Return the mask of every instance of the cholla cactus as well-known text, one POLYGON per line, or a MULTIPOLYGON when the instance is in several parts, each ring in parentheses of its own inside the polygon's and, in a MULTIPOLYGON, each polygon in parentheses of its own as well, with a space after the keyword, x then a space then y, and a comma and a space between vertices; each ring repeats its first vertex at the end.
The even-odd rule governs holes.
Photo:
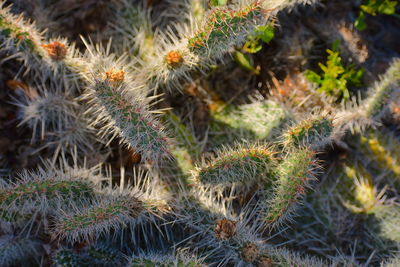
POLYGON ((160 123, 149 110, 147 106, 151 99, 146 96, 146 92, 142 85, 135 80, 132 73, 128 69, 124 67, 125 57, 115 59, 115 55, 109 54, 110 46, 103 52, 101 47, 94 48, 87 44, 88 52, 87 56, 89 73, 85 75, 88 85, 86 96, 93 107, 88 110, 96 115, 96 120, 92 123, 103 125, 102 131, 104 136, 110 134, 114 137, 116 135, 121 135, 127 146, 135 149, 146 160, 150 159, 156 162, 163 156, 168 155, 168 140, 163 131, 163 127, 160 123))
POLYGON ((77 148, 82 156, 87 155, 102 141, 97 138, 95 129, 89 125, 89 117, 83 115, 83 109, 80 105, 79 101, 74 95, 74 91, 69 89, 75 86, 66 80, 49 81, 38 79, 39 84, 35 84, 31 89, 33 93, 29 94, 25 94, 23 99, 16 99, 15 102, 19 110, 18 117, 21 126, 25 125, 32 129, 32 138, 31 143, 36 144, 40 144, 44 141, 46 143, 40 147, 53 149, 55 157, 60 153, 66 153, 71 149, 77 148), (69 90, 65 91, 66 87, 69 90))
POLYGON ((364 152, 366 159, 378 168, 384 169, 391 172, 394 179, 400 177, 400 157, 399 159, 400 144, 396 137, 389 133, 385 132, 381 132, 370 130, 359 137, 359 146, 360 150, 364 152))
POLYGON ((398 95, 398 88, 400 85, 400 60, 395 60, 391 65, 387 71, 382 77, 380 81, 374 87, 371 91, 370 96, 365 100, 364 109, 365 116, 368 118, 376 118, 381 116, 391 97, 398 95))
POLYGON ((84 180, 70 176, 51 169, 40 169, 37 173, 25 171, 15 183, 3 184, 1 189, 0 196, 1 203, 0 204, 1 216, 3 220, 10 221, 20 220, 24 218, 32 218, 33 214, 50 212, 48 211, 56 208, 60 205, 73 202, 85 198, 93 196, 94 192, 90 181, 84 180))
POLYGON ((159 266, 172 266, 176 267, 180 266, 197 267, 206 266, 203 264, 203 260, 193 255, 188 255, 184 252, 177 252, 173 254, 161 254, 154 252, 148 253, 140 253, 139 255, 135 255, 130 257, 128 262, 129 262, 127 266, 159 266))
POLYGON ((188 40, 188 48, 193 53, 202 56, 206 55, 211 58, 220 58, 232 45, 243 42, 243 38, 252 30, 255 25, 264 23, 265 17, 264 11, 260 2, 254 2, 234 10, 223 8, 216 8, 210 12, 204 25, 192 36, 188 40))
POLYGON ((400 78, 400 61, 396 58, 391 64, 385 74, 381 77, 380 81, 375 83, 373 87, 369 89, 369 95, 361 104, 344 112, 337 117, 340 118, 340 124, 342 124, 345 129, 349 128, 352 130, 363 130, 371 125, 376 126, 388 112, 390 103, 399 96, 399 92, 398 90, 400 78))
MULTIPOLYGON (((232 203, 228 201, 210 196, 207 190, 196 189, 196 191, 191 194, 195 199, 184 199, 185 206, 179 211, 180 221, 188 225, 189 229, 193 230, 190 240, 196 244, 195 249, 203 252, 204 261, 211 264, 218 264, 224 266, 263 266, 280 265, 317 266, 324 266, 324 262, 318 259, 307 256, 300 257, 295 253, 291 251, 283 249, 279 249, 268 244, 268 240, 263 240, 260 236, 262 225, 259 220, 264 220, 258 217, 257 213, 257 209, 253 210, 245 209, 238 214, 233 211, 232 203)), ((186 239, 181 243, 186 243, 186 239)))
MULTIPOLYGON (((12 89, 6 92, 17 108, 0 116, 0 148, 14 146, 22 150, 28 139, 39 148, 32 153, 45 160, 37 169, 24 170, 18 175, 4 163, 19 157, 0 151, 0 168, 10 175, 0 177, 0 265, 89 266, 322 266, 379 265, 394 256, 400 246, 398 191, 398 140, 396 124, 386 120, 389 104, 393 113, 397 112, 393 100, 398 96, 399 76, 399 61, 395 59, 386 73, 366 97, 361 91, 354 92, 365 98, 359 104, 351 103, 345 107, 323 95, 310 99, 315 90, 307 83, 298 84, 304 64, 314 64, 314 58, 309 63, 302 55, 319 54, 319 34, 292 10, 313 0, 221 0, 147 1, 143 3, 137 0, 100 1, 111 16, 100 20, 105 27, 96 40, 105 40, 112 37, 114 41, 96 43, 84 33, 80 40, 48 37, 56 31, 67 37, 77 35, 53 29, 47 34, 21 15, 14 15, 4 0, 0 0, 0 85, 12 89), (262 53, 242 56, 258 70, 242 82, 239 77, 248 73, 234 64, 229 55, 240 50, 244 53, 249 42, 270 39, 264 25, 281 25, 271 42, 252 44, 262 53), (7 141, 14 133, 13 118, 25 127, 18 144, 7 141), (291 99, 294 90, 296 103, 303 108, 284 107, 285 98, 291 99), (283 67, 290 56, 300 63, 287 71, 283 67), (288 26, 296 29, 295 37, 281 39, 288 26), (284 60, 281 53, 283 43, 291 48, 284 60), (276 53, 280 55, 266 64, 263 60, 276 53), (322 163, 328 174, 319 179, 322 163), (231 84, 225 72, 238 78, 231 84), (306 43, 305 35, 311 45, 297 46, 295 42, 306 43), (356 162, 350 167, 343 163, 344 159, 356 162), (310 188, 317 190, 307 198, 310 188), (258 38, 250 38, 256 29, 258 38)), ((72 3, 71 7, 34 0, 30 4, 53 8, 53 13, 62 16, 91 3, 72 3)), ((89 19, 81 24, 84 29, 96 28, 89 19)), ((370 74, 375 68, 368 60, 364 66, 370 74)), ((311 11, 304 7, 301 14, 308 17, 311 11)), ((75 13, 85 13, 89 8, 75 13)))
POLYGON ((22 61, 24 68, 25 66, 24 74, 31 72, 33 77, 40 78, 51 78, 56 76, 73 81, 78 77, 72 73, 69 68, 76 65, 75 57, 77 53, 74 45, 69 43, 64 39, 45 40, 43 33, 38 30, 35 25, 29 22, 21 15, 17 16, 12 14, 9 7, 5 7, 5 1, 0 1, 0 39, 2 43, 0 47, 0 52, 5 53, 9 59, 17 58, 22 61))
MULTIPOLYGON (((273 226, 279 225, 286 219, 290 218, 294 211, 295 203, 299 202, 304 195, 307 189, 310 185, 310 181, 315 180, 315 170, 319 167, 317 162, 314 157, 315 152, 307 148, 304 148, 287 155, 278 167, 277 181, 273 186, 273 195, 267 202, 265 210, 265 215, 267 223, 273 226)), ((266 194, 268 198, 269 193, 267 190, 266 194)))
MULTIPOLYGON (((155 180, 149 181, 148 177, 142 171, 134 177, 135 185, 124 189, 117 189, 103 188, 102 183, 110 181, 108 177, 103 177, 97 173, 99 169, 82 169, 64 164, 61 168, 57 168, 53 165, 49 165, 35 172, 26 172, 22 174, 20 180, 14 183, 3 184, 0 193, 1 226, 2 231, 14 232, 26 235, 30 238, 25 242, 21 239, 21 250, 25 243, 29 244, 31 239, 40 242, 48 242, 50 235, 56 242, 73 245, 78 242, 95 240, 101 238, 105 239, 122 235, 116 229, 123 231, 126 227, 132 232, 136 227, 145 232, 150 228, 143 225, 152 225, 169 210, 167 193, 160 188, 155 180)), ((100 262, 102 256, 106 257, 107 251, 98 246, 89 248, 87 255, 93 263, 97 257, 100 262)), ((6 250, 12 249, 14 241, 10 240, 4 244, 6 250)), ((26 257, 31 260, 42 255, 29 253, 26 257)), ((71 260, 74 254, 68 254, 68 249, 59 255, 62 259, 66 252, 71 260)), ((14 250, 19 251, 18 236, 14 250)), ((13 255, 5 253, 4 261, 13 255)))
POLYGON ((294 148, 308 147, 319 148, 331 142, 334 126, 332 120, 327 116, 321 115, 323 116, 315 116, 304 120, 293 126, 286 131, 283 135, 283 139, 282 143, 287 149, 294 148))
POLYGON ((109 199, 103 199, 81 205, 79 209, 76 209, 73 213, 65 215, 61 213, 57 216, 57 220, 54 226, 52 233, 55 238, 64 239, 71 243, 86 241, 96 239, 101 235, 109 233, 111 229, 120 230, 120 227, 127 225, 138 220, 144 208, 139 200, 132 196, 122 196, 109 199))
POLYGON ((251 215, 256 215, 242 213, 238 215, 234 213, 230 204, 226 201, 220 201, 212 196, 206 191, 199 188, 190 195, 194 195, 194 199, 188 198, 183 199, 184 206, 180 209, 179 216, 181 221, 194 231, 190 237, 196 245, 196 249, 206 251, 204 256, 207 262, 226 265, 232 263, 236 265, 243 265, 247 262, 252 262, 240 251, 249 244, 253 244, 257 248, 262 245, 260 240, 257 235, 258 225, 251 222, 251 215))
POLYGON ((155 57, 148 66, 144 68, 144 73, 148 78, 149 82, 155 86, 164 84, 173 89, 179 88, 180 81, 191 81, 191 72, 196 69, 205 69, 211 64, 221 59, 233 46, 244 42, 247 35, 255 27, 268 21, 264 10, 260 2, 255 1, 242 6, 238 5, 230 7, 217 7, 210 10, 205 21, 196 28, 188 27, 177 25, 166 34, 159 39, 161 43, 155 57), (177 31, 177 36, 173 33, 177 31), (150 71, 151 75, 147 75, 150 71))
POLYGON ((268 179, 272 179, 273 173, 273 169, 276 165, 273 150, 264 145, 245 146, 239 146, 236 148, 226 148, 218 152, 217 153, 217 157, 209 162, 208 164, 204 164, 196 169, 194 176, 194 181, 206 185, 216 186, 220 185, 226 187, 236 183, 245 184, 256 184, 257 182, 268 183, 268 179))

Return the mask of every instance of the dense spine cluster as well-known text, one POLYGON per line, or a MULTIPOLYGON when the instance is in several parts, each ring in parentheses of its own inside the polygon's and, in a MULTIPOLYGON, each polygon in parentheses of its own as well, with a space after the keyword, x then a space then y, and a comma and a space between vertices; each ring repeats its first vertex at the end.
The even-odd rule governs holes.
POLYGON ((240 147, 237 149, 230 150, 226 149, 218 153, 218 157, 207 164, 198 168, 195 174, 195 180, 205 185, 221 185, 228 186, 234 183, 246 183, 250 184, 255 183, 258 181, 263 182, 271 178, 272 170, 275 164, 274 153, 272 150, 267 147, 260 145, 255 145, 252 147, 240 147))
POLYGON ((308 118, 300 122, 287 130, 283 137, 283 143, 285 147, 290 148, 313 147, 322 147, 329 142, 333 132, 334 127, 331 119, 325 116, 316 116, 314 117, 308 118))
MULTIPOLYGON (((14 76, 6 85, 15 91, 12 103, 18 111, 14 118, 28 128, 34 152, 42 151, 45 158, 35 169, 25 170, 17 175, 7 170, 7 177, 0 177, 0 266, 34 266, 208 266, 358 266, 358 260, 347 255, 357 244, 342 252, 332 242, 332 235, 342 244, 350 243, 340 223, 360 222, 365 229, 360 251, 373 251, 369 259, 361 259, 367 266, 370 262, 396 265, 398 259, 387 252, 398 251, 400 240, 398 196, 400 171, 398 138, 391 134, 378 135, 387 116, 394 116, 396 100, 399 95, 400 61, 395 59, 380 80, 356 103, 320 103, 303 114, 282 104, 263 87, 261 72, 253 72, 255 90, 244 96, 230 88, 224 99, 220 98, 221 69, 230 67, 232 52, 244 53, 244 43, 263 39, 251 38, 255 33, 268 35, 267 28, 277 24, 278 15, 312 0, 223 0, 149 1, 139 5, 136 0, 125 0, 118 4, 104 3, 110 10, 110 23, 101 37, 114 37, 104 46, 105 41, 82 37, 77 45, 63 38, 49 38, 21 15, 15 16, 4 0, 0 0, 0 63, 9 62, 14 76), (328 149, 339 149, 347 156, 331 159, 328 149), (302 255, 305 250, 319 256, 302 255), (182 107, 181 111, 170 110, 176 106, 182 107)), ((286 78, 282 85, 268 69, 268 76, 285 99, 285 82, 292 91, 299 89, 286 78)), ((250 53, 242 57, 254 69, 250 53)), ((245 70, 235 68, 230 75, 238 76, 245 70)))
POLYGON ((67 239, 70 243, 94 240, 104 233, 108 233, 112 229, 118 231, 122 227, 132 222, 138 218, 143 209, 142 204, 139 200, 133 197, 124 196, 115 198, 101 200, 94 203, 90 203, 90 206, 83 205, 80 209, 73 213, 66 215, 59 214, 53 230, 53 235, 61 239, 67 239))

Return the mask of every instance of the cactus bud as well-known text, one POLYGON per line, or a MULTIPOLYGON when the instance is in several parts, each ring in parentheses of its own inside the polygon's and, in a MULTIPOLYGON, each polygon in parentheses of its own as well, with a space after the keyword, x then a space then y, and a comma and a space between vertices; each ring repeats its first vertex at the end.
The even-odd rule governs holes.
POLYGON ((215 230, 215 236, 219 239, 227 240, 234 236, 236 233, 236 224, 237 222, 231 220, 225 219, 224 219, 217 221, 217 223, 214 232, 215 230))
POLYGON ((258 247, 254 244, 249 242, 250 243, 245 244, 241 249, 241 256, 244 261, 250 263, 254 262, 258 257, 259 255, 259 251, 258 247))
POLYGON ((47 52, 50 58, 56 61, 60 61, 64 59, 66 57, 67 53, 67 48, 64 44, 57 41, 54 41, 54 42, 47 44, 42 45, 42 46, 47 52))
POLYGON ((184 60, 182 54, 178 51, 170 51, 166 54, 165 59, 165 60, 168 66, 172 68, 176 68, 180 67, 184 60))

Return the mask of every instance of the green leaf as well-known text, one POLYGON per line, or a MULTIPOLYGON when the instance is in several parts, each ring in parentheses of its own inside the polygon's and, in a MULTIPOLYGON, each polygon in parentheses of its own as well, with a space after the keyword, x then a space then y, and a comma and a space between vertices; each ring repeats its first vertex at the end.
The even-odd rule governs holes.
POLYGON ((376 16, 376 7, 372 6, 374 5, 369 4, 367 5, 361 5, 360 8, 362 11, 371 15, 376 16))
POLYGON ((269 43, 274 37, 274 28, 272 24, 269 24, 265 26, 258 26, 254 31, 256 36, 261 39, 264 43, 269 43))
POLYGON ((335 52, 339 51, 340 41, 341 40, 337 39, 332 43, 332 51, 335 52))
POLYGON ((378 12, 382 14, 391 15, 395 14, 397 2, 396 1, 392 1, 386 0, 378 7, 378 12))
POLYGON ((236 53, 235 51, 234 57, 235 61, 243 68, 257 75, 261 74, 260 73, 259 70, 254 67, 251 59, 249 56, 237 51, 236 53))
POLYGON ((317 90, 318 93, 322 93, 340 98, 345 102, 350 98, 350 93, 348 89, 348 85, 358 86, 362 86, 362 77, 364 73, 364 69, 356 70, 354 66, 355 65, 343 66, 342 59, 341 59, 338 47, 340 43, 336 42, 333 45, 333 50, 327 49, 328 57, 326 64, 318 63, 319 66, 323 74, 318 74, 310 70, 306 70, 304 74, 307 79, 312 82, 316 83, 320 86, 317 90))
POLYGON ((362 31, 366 29, 367 27, 365 20, 365 16, 364 12, 360 11, 359 15, 356 20, 354 24, 356 28, 360 31, 362 31))
POLYGON ((252 54, 256 53, 262 49, 262 45, 260 44, 259 44, 258 40, 252 39, 248 39, 242 48, 243 51, 248 53, 252 54))
POLYGON ((319 75, 315 72, 310 70, 306 70, 305 72, 305 76, 310 82, 320 84, 321 82, 321 76, 319 75))

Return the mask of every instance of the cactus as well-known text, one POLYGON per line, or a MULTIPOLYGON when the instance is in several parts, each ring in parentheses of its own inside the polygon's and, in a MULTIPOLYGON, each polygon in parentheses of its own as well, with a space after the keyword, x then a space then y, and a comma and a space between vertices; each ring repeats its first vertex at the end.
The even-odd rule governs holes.
MULTIPOLYGON (((363 81, 370 89, 346 87, 344 80, 359 82, 360 73, 344 73, 345 79, 324 79, 324 87, 348 102, 331 101, 331 96, 317 93, 315 88, 304 80, 304 70, 321 59, 327 44, 320 36, 338 36, 314 28, 317 21, 332 23, 332 19, 354 17, 352 4, 340 0, 338 6, 328 2, 313 9, 304 5, 317 3, 313 0, 262 0, 108 1, 68 1, 71 5, 32 0, 25 7, 22 0, 0 1, 0 85, 1 89, 0 141, 0 266, 343 266, 396 265, 400 241, 398 195, 398 146, 397 103, 399 82, 398 71, 399 62, 390 46, 383 53, 380 48, 394 38, 380 38, 383 45, 374 46, 374 30, 356 38, 368 38, 371 59, 354 67, 367 69, 363 81), (251 51, 253 62, 234 63, 240 49, 251 51), (375 73, 380 73, 387 62, 392 62, 384 75, 370 88, 375 73), (40 8, 46 9, 36 24, 23 16, 38 18, 40 8), (68 22, 80 20, 80 29, 69 29, 68 22), (334 16, 324 13, 333 7, 343 9, 334 16), (108 16, 100 16, 94 5, 108 11, 108 16), (34 165, 31 156, 43 160, 34 165), (47 32, 41 26, 52 26, 47 32), (265 44, 256 43, 261 37, 265 44)), ((351 47, 358 47, 351 42, 353 30, 346 24, 335 28, 351 47)), ((340 56, 344 65, 353 61, 351 53, 340 56)), ((333 64, 327 72, 335 72, 340 64, 333 64)), ((333 62, 338 56, 331 51, 333 62)))
POLYGON ((365 101, 364 108, 363 110, 366 117, 370 118, 377 117, 381 116, 384 109, 393 94, 397 92, 397 88, 399 87, 400 79, 400 60, 394 60, 391 65, 385 74, 384 74, 379 82, 375 84, 374 88, 372 88, 370 95, 365 101))
POLYGON ((0 193, 0 198, 1 216, 3 220, 12 221, 21 219, 21 215, 28 218, 34 213, 45 212, 49 209, 56 208, 63 203, 73 202, 84 198, 93 197, 93 186, 90 181, 69 177, 66 175, 61 175, 55 171, 42 169, 35 173, 24 172, 16 182, 2 185, 0 193))
POLYGON ((326 144, 329 143, 332 135, 334 126, 332 120, 326 116, 316 116, 314 117, 308 118, 300 122, 289 129, 283 134, 283 140, 282 142, 285 147, 289 148, 294 147, 292 148, 306 147, 322 147, 326 144))
POLYGON ((90 73, 85 75, 88 82, 88 86, 85 97, 90 99, 90 103, 95 105, 92 109, 96 115, 96 119, 94 123, 98 124, 97 117, 100 122, 107 125, 102 129, 103 134, 122 135, 125 142, 128 146, 133 148, 140 153, 145 160, 150 159, 156 161, 164 155, 168 155, 167 138, 163 131, 163 127, 147 108, 148 103, 150 99, 145 96, 145 92, 141 86, 137 84, 129 71, 123 67, 124 58, 115 59, 115 55, 107 55, 107 51, 101 52, 102 48, 92 49, 87 42, 89 67, 90 73))
POLYGON ((270 224, 275 225, 279 224, 293 213, 294 204, 302 198, 310 184, 311 180, 315 179, 315 169, 319 167, 314 157, 315 152, 309 149, 304 148, 290 154, 282 161, 278 167, 277 181, 274 185, 273 191, 273 195, 269 201, 268 199, 266 210, 266 221, 270 224))
POLYGON ((65 249, 61 249, 56 252, 52 258, 54 265, 58 267, 74 266, 83 265, 81 266, 86 266, 86 262, 85 264, 84 259, 80 254, 75 253, 71 250, 65 249))
MULTIPOLYGON (((148 83, 153 87, 157 87, 161 85, 172 90, 181 88, 183 82, 191 82, 192 78, 191 73, 195 70, 201 70, 208 69, 210 65, 223 59, 232 47, 245 44, 247 34, 254 31, 255 27, 268 23, 269 19, 273 14, 270 10, 274 9, 279 10, 283 9, 291 5, 290 1, 278 1, 271 6, 267 1, 242 1, 238 5, 218 6, 214 7, 208 11, 205 20, 196 27, 196 25, 177 25, 171 28, 159 41, 161 43, 152 62, 146 65, 143 70, 143 76, 148 77, 148 83)), ((189 19, 190 23, 197 19, 189 19)), ((192 12, 188 16, 195 16, 192 12)), ((296 3, 303 1, 292 1, 296 3)))
POLYGON ((257 183, 257 181, 265 182, 269 179, 275 164, 274 160, 273 151, 267 147, 262 145, 256 145, 248 147, 241 147, 230 149, 225 149, 217 153, 218 157, 207 164, 204 164, 200 167, 198 167, 194 176, 195 181, 203 184, 228 186, 235 183, 246 184, 244 183, 252 184, 257 183))
POLYGON ((382 133, 374 131, 367 131, 364 136, 360 136, 361 145, 361 149, 366 152, 365 155, 372 161, 376 163, 380 168, 390 170, 396 178, 400 176, 400 163, 397 155, 400 147, 398 140, 394 136, 389 133, 382 133))
POLYGON ((129 262, 127 266, 174 266, 178 267, 182 266, 197 267, 204 266, 201 259, 199 259, 195 256, 191 256, 187 255, 183 252, 180 252, 172 254, 160 254, 153 252, 151 253, 143 253, 130 257, 129 262))
POLYGON ((108 233, 112 229, 119 230, 119 227, 126 225, 138 219, 143 209, 141 202, 133 197, 120 197, 115 199, 107 199, 91 203, 90 207, 81 209, 71 214, 62 216, 61 212, 57 217, 57 221, 54 226, 53 234, 56 238, 65 239, 72 243, 77 242, 88 241, 92 239, 96 239, 104 233, 108 233))
POLYGON ((346 129, 350 128, 354 131, 363 130, 371 125, 376 126, 387 114, 388 108, 393 99, 398 96, 399 78, 400 70, 399 72, 400 65, 399 60, 395 59, 390 65, 386 72, 381 76, 380 81, 376 82, 369 90, 368 95, 360 104, 351 109, 344 111, 340 116, 340 124, 346 129))

